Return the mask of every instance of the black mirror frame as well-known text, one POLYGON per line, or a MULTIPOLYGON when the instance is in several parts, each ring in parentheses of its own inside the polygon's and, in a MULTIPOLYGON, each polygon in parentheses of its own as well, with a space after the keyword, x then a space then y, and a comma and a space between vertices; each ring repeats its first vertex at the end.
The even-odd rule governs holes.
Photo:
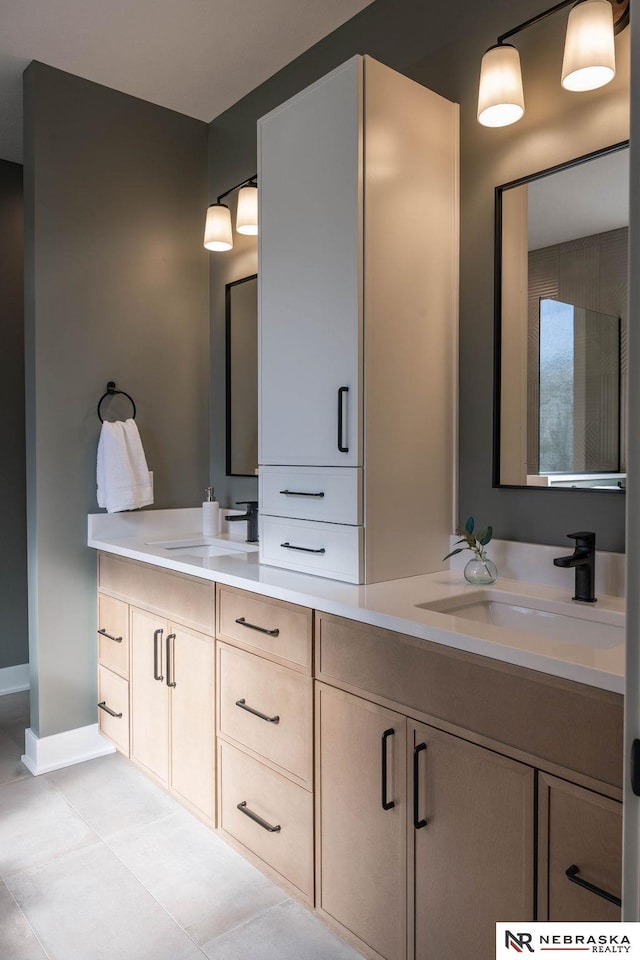
POLYGON ((231 289, 237 285, 257 279, 258 274, 253 274, 225 284, 225 406, 226 458, 226 476, 239 477, 249 477, 256 478, 256 474, 246 474, 232 473, 232 447, 231 438, 232 422, 231 399, 231 289))

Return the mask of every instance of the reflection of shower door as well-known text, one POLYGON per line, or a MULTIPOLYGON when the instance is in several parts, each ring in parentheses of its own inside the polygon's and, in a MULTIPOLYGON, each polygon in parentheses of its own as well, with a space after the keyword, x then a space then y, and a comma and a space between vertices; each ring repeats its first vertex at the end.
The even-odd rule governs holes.
POLYGON ((540 473, 609 471, 616 472, 620 469, 620 322, 617 318, 550 299, 540 299, 538 432, 540 473))

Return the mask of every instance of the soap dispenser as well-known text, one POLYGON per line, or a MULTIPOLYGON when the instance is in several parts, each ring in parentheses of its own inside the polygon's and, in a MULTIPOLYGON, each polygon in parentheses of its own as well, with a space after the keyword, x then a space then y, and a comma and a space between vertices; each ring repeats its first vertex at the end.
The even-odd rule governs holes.
POLYGON ((202 505, 202 531, 204 536, 217 536, 220 531, 220 523, 219 504, 214 498, 214 489, 212 486, 205 489, 205 500, 202 505))

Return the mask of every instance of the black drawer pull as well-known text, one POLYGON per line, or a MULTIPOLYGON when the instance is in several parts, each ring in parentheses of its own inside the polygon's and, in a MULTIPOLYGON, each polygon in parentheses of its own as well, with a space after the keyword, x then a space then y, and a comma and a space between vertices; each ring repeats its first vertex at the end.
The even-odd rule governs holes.
POLYGON ((390 736, 394 735, 395 731, 392 727, 382 733, 381 744, 381 788, 382 806, 383 810, 387 810, 392 809, 395 805, 395 801, 387 801, 387 741, 390 736))
POLYGON ((117 718, 122 718, 123 714, 121 713, 123 712, 117 713, 110 708, 106 705, 106 701, 98 702, 98 707, 104 711, 112 717, 117 718))
POLYGON ((235 619, 235 623, 247 628, 260 632, 269 636, 275 637, 279 636, 279 628, 269 629, 247 622, 244 617, 235 619))
POLYGON ((246 700, 243 698, 235 702, 236 706, 265 721, 271 723, 278 724, 280 719, 279 715, 277 715, 270 717, 255 709, 246 704, 246 700))
POLYGON ((344 444, 343 428, 344 410, 343 397, 350 392, 348 386, 339 387, 338 394, 338 428, 337 445, 339 452, 349 453, 349 446, 344 444))
POLYGON ((116 637, 109 634, 104 628, 100 628, 97 632, 101 635, 117 643, 122 643, 123 639, 123 636, 116 637))
POLYGON ((171 632, 166 639, 166 670, 167 676, 166 681, 166 685, 171 688, 176 688, 175 673, 175 644, 176 634, 171 632))
POLYGON ((287 489, 279 491, 281 495, 292 496, 304 497, 317 498, 324 498, 325 495, 324 492, 314 492, 292 491, 287 489))
POLYGON ((565 872, 568 879, 572 882, 609 902, 621 907, 621 899, 597 886, 588 882, 577 876, 579 872, 579 867, 574 864, 569 867, 565 872))
POLYGON ((272 825, 256 814, 247 807, 246 801, 243 801, 237 804, 237 809, 246 816, 248 817, 268 832, 279 832, 281 829, 281 825, 272 825))
POLYGON ((417 830, 427 826, 427 819, 419 819, 419 754, 427 749, 426 743, 421 743, 414 748, 413 755, 413 826, 417 830))
POLYGON ((292 545, 288 542, 281 543, 282 548, 315 554, 325 554, 325 548, 320 548, 316 549, 299 546, 292 545))

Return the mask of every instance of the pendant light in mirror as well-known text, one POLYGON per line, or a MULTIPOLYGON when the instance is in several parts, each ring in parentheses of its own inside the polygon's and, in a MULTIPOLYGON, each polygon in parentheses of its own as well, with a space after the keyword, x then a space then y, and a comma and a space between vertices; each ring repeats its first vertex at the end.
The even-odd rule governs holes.
POLYGON ((519 54, 515 47, 504 42, 509 38, 568 6, 572 6, 567 25, 561 80, 563 88, 573 91, 593 90, 611 81, 615 75, 615 58, 614 35, 621 32, 629 22, 629 0, 565 0, 555 5, 498 37, 497 43, 484 54, 481 67, 477 119, 481 124, 491 127, 506 126, 519 120, 524 113, 524 96, 519 54))
POLYGON ((257 176, 254 175, 229 189, 220 195, 215 202, 208 207, 205 226, 204 245, 206 249, 217 252, 227 251, 233 248, 233 239, 231 215, 230 208, 221 201, 230 194, 238 190, 236 217, 236 232, 246 235, 256 236, 258 232, 258 199, 257 176))

